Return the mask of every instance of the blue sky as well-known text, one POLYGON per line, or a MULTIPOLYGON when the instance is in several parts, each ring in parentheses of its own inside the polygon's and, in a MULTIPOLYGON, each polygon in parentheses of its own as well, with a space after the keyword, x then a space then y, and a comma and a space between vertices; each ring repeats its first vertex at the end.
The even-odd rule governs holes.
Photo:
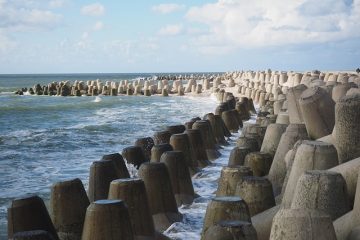
POLYGON ((133 1, 35 0, 0 0, 0 73, 70 73, 93 72, 172 72, 195 71, 222 71, 247 69, 260 70, 270 68, 276 70, 352 70, 360 66, 360 0, 239 0, 157 1, 143 0, 133 1))

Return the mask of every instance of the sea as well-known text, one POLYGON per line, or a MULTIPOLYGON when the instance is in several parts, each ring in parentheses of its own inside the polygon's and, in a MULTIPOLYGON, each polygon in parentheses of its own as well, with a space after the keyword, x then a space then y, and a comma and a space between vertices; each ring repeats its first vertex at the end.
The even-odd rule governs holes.
MULTIPOLYGON (((42 85, 55 81, 95 80, 108 81, 133 80, 143 78, 157 76, 159 73, 137 73, 123 74, 42 74, 0 75, 0 239, 7 239, 7 209, 13 199, 29 194, 41 196, 48 203, 51 185, 56 182, 76 178, 80 178, 85 186, 88 187, 89 167, 93 161, 100 160, 103 155, 122 151, 123 147, 132 146, 137 138, 152 136, 155 131, 163 130, 167 125, 182 124, 197 116, 201 117, 207 113, 214 112, 217 102, 215 97, 173 96, 168 97, 154 96, 149 97, 141 96, 99 96, 65 97, 53 96, 15 95, 14 91, 20 88, 33 86, 38 83, 42 85)), ((179 207, 179 211, 184 214, 184 220, 169 227, 164 233, 174 239, 200 239, 200 235, 207 204, 214 195, 221 169, 227 162, 231 150, 240 132, 228 139, 232 144, 221 149, 222 156, 192 178, 195 190, 200 196, 193 204, 179 207)), ((129 170, 134 178, 137 174, 136 169, 129 165, 129 170)))

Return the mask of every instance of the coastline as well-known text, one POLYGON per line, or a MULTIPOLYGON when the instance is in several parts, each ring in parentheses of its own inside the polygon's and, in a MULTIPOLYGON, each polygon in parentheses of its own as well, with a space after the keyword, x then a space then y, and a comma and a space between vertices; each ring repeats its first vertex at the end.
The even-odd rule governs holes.
MULTIPOLYGON (((238 114, 244 114, 239 106, 246 103, 248 110, 248 114, 253 111, 258 113, 257 118, 252 118, 250 122, 243 120, 246 127, 239 130, 238 126, 231 126, 231 123, 226 122, 226 127, 236 133, 229 141, 232 145, 223 147, 222 156, 210 167, 205 167, 202 172, 194 175, 193 180, 194 188, 204 196, 195 199, 192 205, 179 207, 180 211, 185 214, 185 219, 181 222, 174 222, 165 232, 166 234, 177 239, 189 238, 198 239, 201 230, 203 218, 205 211, 205 205, 211 200, 214 195, 214 191, 217 187, 217 181, 221 169, 230 157, 230 151, 235 145, 236 139, 241 135, 245 138, 251 138, 247 135, 256 134, 259 142, 264 135, 271 123, 287 125, 289 129, 293 128, 300 129, 309 137, 304 135, 304 139, 312 139, 312 144, 322 146, 329 143, 315 136, 320 136, 316 131, 312 129, 312 125, 321 124, 321 121, 316 121, 292 124, 290 117, 294 117, 293 112, 288 112, 289 102, 284 103, 287 99, 287 93, 296 87, 302 85, 309 89, 308 94, 316 94, 310 91, 319 91, 324 97, 320 100, 329 99, 329 94, 332 90, 329 86, 335 87, 336 86, 342 87, 349 83, 350 88, 352 88, 348 98, 357 100, 358 90, 356 84, 360 82, 359 76, 349 73, 349 75, 345 74, 333 75, 315 71, 304 75, 297 73, 292 73, 288 75, 281 73, 258 72, 254 74, 250 72, 240 74, 235 72, 226 74, 221 77, 212 80, 212 86, 213 90, 208 90, 203 79, 204 90, 202 85, 195 81, 191 88, 190 93, 184 94, 189 98, 211 98, 211 92, 216 92, 215 96, 220 102, 215 112, 220 113, 232 111, 230 110, 220 109, 227 106, 238 114), (249 107, 254 107, 253 102, 259 104, 259 108, 251 110, 249 107), (215 173, 210 178, 206 175, 210 173, 215 173), (204 184, 206 182, 210 182, 210 185, 204 184), (251 101, 250 106, 247 101, 251 101), (257 131, 261 129, 261 134, 257 131)), ((256 229, 259 239, 267 239, 270 233, 268 228, 269 226, 264 227, 263 224, 268 224, 269 217, 273 218, 278 206, 272 208, 272 215, 266 215, 267 211, 261 212, 253 218, 253 227, 256 229)), ((155 90, 157 94, 164 97, 169 96, 173 96, 170 89, 164 83, 161 93, 155 90)), ((286 146, 286 152, 296 146, 291 142, 289 147, 284 143, 280 144, 276 151, 279 151, 286 146)), ((272 173, 270 168, 269 178, 275 188, 277 183, 272 178, 272 173)), ((172 89, 178 90, 176 95, 181 95, 182 84, 172 89)), ((130 85, 124 84, 129 89, 133 88, 136 93, 136 83, 133 87, 130 82, 130 85)), ((353 181, 354 176, 345 175, 346 180, 353 181)), ((334 91, 340 95, 339 99, 347 93, 334 91)), ((320 113, 325 115, 332 111, 331 109, 320 113)), ((331 104, 335 107, 335 102, 328 100, 327 104, 331 104)), ((276 197, 282 197, 281 195, 277 196, 279 190, 275 190, 274 193, 276 197)), ((146 95, 146 90, 151 90, 144 86, 144 91, 142 94, 146 95)), ((108 89, 105 88, 105 95, 109 95, 108 89)), ((298 136, 294 136, 291 141, 297 140, 298 136)), ((271 234, 276 234, 276 230, 271 230, 271 234)), ((279 161, 275 154, 274 161, 279 161)), ((335 231, 329 231, 330 236, 335 231)), ((233 120, 239 124, 241 121, 233 120)), ((127 95, 132 95, 132 93, 127 92, 127 95)), ((303 116, 305 117, 314 116, 314 115, 303 116)), ((311 168, 309 166, 309 170, 316 170, 311 168)), ((274 226, 279 223, 275 221, 274 226)), ((87 86, 94 86, 92 83, 87 86)), ((277 165, 272 164, 271 168, 277 165)), ((186 85, 185 89, 190 87, 186 85)), ((276 172, 280 169, 277 167, 276 172)), ((329 166, 337 166, 335 164, 329 166)), ((326 168, 319 170, 326 170, 326 168)), ((104 94, 104 88, 102 90, 104 94)))
MULTIPOLYGON (((53 179, 63 180, 75 177, 81 177, 86 188, 88 184, 88 173, 90 163, 101 158, 101 153, 105 154, 113 152, 121 152, 124 147, 132 144, 138 138, 146 136, 152 136, 155 131, 164 128, 164 123, 161 123, 161 118, 159 118, 157 127, 151 124, 149 129, 144 131, 140 129, 136 130, 135 134, 131 133, 123 134, 124 140, 114 144, 110 138, 106 138, 97 143, 96 139, 92 140, 95 148, 98 153, 94 155, 92 152, 86 153, 74 149, 65 151, 64 154, 51 156, 50 153, 45 153, 44 157, 49 158, 48 163, 49 165, 42 169, 41 175, 30 181, 28 184, 31 184, 42 175, 46 176, 46 174, 55 174, 53 179), (70 169, 66 169, 66 177, 55 177, 60 174, 61 174, 60 169, 64 167, 59 166, 59 164, 66 164, 67 155, 71 158, 77 156, 78 160, 81 160, 79 165, 75 167, 73 171, 76 173, 76 169, 83 168, 81 175, 71 175, 70 169), (102 141, 104 146, 109 140, 113 147, 106 147, 101 150, 99 145, 102 141), (51 160, 58 162, 56 166, 52 166, 51 160), (64 159, 58 159, 59 157, 64 159), (66 154, 67 152, 71 154, 66 154)), ((67 132, 75 131, 74 134, 79 134, 78 132, 81 131, 79 136, 77 141, 81 141, 82 132, 89 133, 106 130, 102 135, 109 134, 107 128, 93 126, 99 120, 99 124, 107 124, 106 122, 101 123, 102 119, 107 116, 111 119, 118 117, 121 113, 116 110, 117 103, 122 104, 128 96, 121 96, 110 98, 100 96, 98 102, 96 101, 96 97, 83 97, 79 98, 73 97, 67 98, 43 96, 17 96, 12 93, 7 95, 12 99, 17 98, 24 101, 35 100, 39 103, 34 102, 26 111, 31 115, 36 112, 45 108, 36 105, 46 100, 50 100, 54 103, 49 103, 51 107, 46 109, 51 112, 57 109, 65 108, 63 106, 69 106, 69 110, 73 108, 71 102, 81 100, 84 104, 84 110, 90 107, 96 110, 98 107, 108 109, 103 112, 99 112, 98 120, 95 119, 94 119, 87 123, 77 124, 71 124, 68 129, 61 126, 53 130, 56 132, 64 132, 67 136, 67 132), (56 103, 60 103, 62 107, 56 105, 51 106, 56 103), (114 114, 113 116, 109 116, 108 114, 114 114), (114 108, 114 112, 110 109, 114 108), (110 103, 110 108, 107 107, 110 103)), ((145 102, 133 110, 137 111, 145 111, 144 105, 149 99, 150 108, 158 108, 158 111, 167 109, 162 102, 177 108, 173 109, 182 108, 182 101, 187 106, 193 106, 194 102, 197 105, 201 105, 206 103, 205 109, 212 110, 216 105, 216 100, 210 94, 204 95, 194 95, 188 94, 185 96, 170 95, 170 97, 166 98, 155 96, 148 98, 144 96, 132 96, 131 98, 134 103, 134 108, 139 104, 135 102, 137 101, 145 102)), ((43 127, 37 130, 35 127, 32 131, 23 131, 19 130, 13 133, 9 132, 11 130, 2 131, 3 138, 0 135, 0 139, 4 145, 7 141, 13 141, 18 138, 19 143, 28 145, 28 141, 38 141, 41 146, 52 139, 47 140, 49 137, 48 127, 43 127), (9 133, 10 135, 6 137, 9 133)), ((186 119, 190 119, 191 117, 200 116, 195 113, 192 115, 186 115, 184 110, 185 115, 176 117, 172 116, 167 120, 169 124, 184 123, 186 119)), ((6 216, 7 208, 13 198, 7 193, 3 199, 1 211, 4 218, 6 216)), ((54 182, 48 182, 46 177, 46 190, 41 187, 41 197, 48 201, 50 196, 49 195, 50 187, 54 182)), ((16 156, 21 156, 9 149, 8 151, 3 153, 11 158, 16 158, 16 156)), ((1 220, 2 224, 2 229, 0 236, 5 238, 6 236, 4 230, 6 218, 1 220)), ((34 149, 34 153, 30 153, 29 157, 27 157, 27 161, 30 163, 35 156, 36 149, 34 149)), ((13 188, 12 192, 18 197, 24 194, 24 193, 13 188)), ((14 109, 6 114, 18 114, 18 110, 14 109)), ((36 194, 36 188, 29 191, 25 189, 25 192, 36 194)), ((129 164, 129 171, 134 170, 134 168, 129 164)), ((143 118, 138 120, 145 123, 143 118)), ((19 182, 18 189, 22 188, 19 182)), ((155 115, 149 118, 159 117, 155 115)), ((148 124, 140 124, 145 127, 148 124)), ((201 108, 198 108, 199 112, 201 112, 201 108)), ((9 168, 7 171, 13 172, 9 168)), ((38 162, 42 165, 47 163, 42 163, 38 162)), ((15 164, 13 168, 19 165, 15 164)), ((27 172, 26 174, 31 174, 31 172, 27 172)), ((9 106, 9 110, 13 107, 9 106)), ((5 164, 3 160, 1 164, 5 164)))

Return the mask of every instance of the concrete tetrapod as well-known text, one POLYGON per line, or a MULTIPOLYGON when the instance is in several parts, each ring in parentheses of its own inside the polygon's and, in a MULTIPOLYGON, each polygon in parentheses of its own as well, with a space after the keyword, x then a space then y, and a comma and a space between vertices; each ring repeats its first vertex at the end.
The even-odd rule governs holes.
POLYGON ((248 137, 242 136, 241 136, 237 139, 236 144, 236 146, 239 147, 248 147, 252 150, 250 151, 253 152, 260 151, 260 148, 258 142, 256 138, 247 136, 248 137))
POLYGON ((331 219, 329 215, 320 211, 311 209, 283 209, 278 212, 274 218, 270 236, 270 240, 286 240, 290 239, 295 240, 336 240, 336 237, 333 225, 331 219))
POLYGON ((237 110, 233 109, 229 111, 233 112, 234 115, 238 121, 239 127, 240 128, 244 127, 243 126, 243 123, 240 115, 237 110))
POLYGON ((203 139, 202 138, 201 131, 198 129, 189 129, 184 132, 188 135, 188 136, 190 144, 190 148, 192 156, 192 157, 198 164, 202 168, 207 166, 211 164, 211 163, 208 159, 205 148, 203 139))
POLYGON ((293 165, 292 166, 287 184, 284 193, 282 201, 282 206, 288 209, 291 205, 298 180, 303 173, 307 170, 325 170, 338 165, 338 160, 335 147, 330 144, 318 141, 309 141, 307 140, 302 142, 302 143, 297 149, 293 165))
POLYGON ((264 92, 260 92, 259 100, 258 103, 260 107, 261 107, 265 106, 266 102, 265 97, 266 93, 264 92))
POLYGON ((187 134, 186 133, 182 133, 180 134, 173 134, 170 139, 170 143, 174 150, 183 152, 185 159, 186 165, 189 169, 191 176, 192 176, 198 172, 199 172, 198 163, 193 157, 192 151, 189 138, 187 134))
POLYGON ((254 123, 245 123, 243 127, 243 129, 241 133, 241 136, 245 136, 250 133, 254 134, 258 134, 258 129, 256 128, 260 126, 260 124, 254 123))
POLYGON ((185 122, 184 125, 186 129, 186 130, 191 129, 192 129, 192 125, 193 125, 195 121, 188 121, 190 122, 185 122))
POLYGON ((183 153, 179 151, 170 151, 164 153, 161 157, 161 161, 165 164, 168 170, 172 187, 176 202, 178 207, 184 204, 191 204, 195 197, 195 195, 190 174, 185 162, 185 158, 183 153))
POLYGON ((259 125, 260 126, 262 126, 262 123, 265 121, 266 117, 264 116, 259 117, 259 115, 256 119, 255 123, 259 125))
POLYGON ((180 125, 175 125, 167 126, 166 129, 168 131, 172 134, 178 134, 183 133, 186 129, 184 125, 178 124, 180 125))
POLYGON ((249 212, 251 217, 275 206, 275 200, 271 183, 268 179, 260 177, 253 177, 245 177, 240 181, 238 183, 236 189, 235 194, 243 199, 246 203, 249 209, 249 212))
POLYGON ((226 93, 227 96, 224 95, 225 103, 226 101, 229 105, 231 110, 232 109, 235 109, 236 101, 235 97, 234 97, 233 93, 229 92, 226 93))
POLYGON ((275 101, 273 105, 274 109, 274 114, 278 115, 282 109, 283 104, 285 100, 283 99, 275 101))
POLYGON ((109 160, 113 161, 117 169, 119 178, 126 178, 130 177, 129 173, 124 160, 122 156, 118 153, 114 153, 112 154, 104 155, 101 160, 109 160))
POLYGON ((230 155, 228 162, 228 166, 230 167, 235 166, 239 166, 244 165, 246 155, 250 153, 251 152, 251 148, 246 146, 241 146, 239 147, 235 147, 231 150, 230 155))
POLYGON ((357 158, 341 164, 332 168, 328 169, 330 171, 337 172, 341 174, 344 178, 346 182, 348 195, 352 206, 355 198, 356 190, 357 186, 360 186, 360 185, 357 185, 358 177, 360 170, 360 158, 357 158))
POLYGON ((284 124, 288 125, 290 124, 289 115, 287 112, 279 112, 277 115, 276 123, 280 124, 284 124))
POLYGON ((108 192, 111 181, 119 178, 120 176, 118 174, 117 170, 113 161, 107 160, 103 160, 99 161, 94 161, 90 167, 90 174, 89 181, 88 194, 90 202, 91 202, 102 199, 106 199, 108 195, 108 192))
POLYGON ((256 231, 250 222, 234 220, 232 221, 221 221, 214 225, 209 228, 206 232, 204 238, 204 240, 257 240, 257 235, 256 231))
POLYGON ((32 231, 27 231, 15 233, 13 236, 13 240, 55 240, 55 239, 49 232, 42 230, 34 230, 32 231))
POLYGON ((184 125, 186 130, 185 131, 189 129, 192 129, 192 126, 194 123, 195 122, 199 119, 193 118, 191 119, 189 119, 191 120, 187 122, 186 121, 184 125))
POLYGON ((333 133, 323 137, 321 138, 315 139, 318 141, 322 141, 328 143, 334 144, 335 146, 335 140, 333 136, 334 133, 335 136, 335 132, 333 129, 333 133))
POLYGON ((135 240, 151 240, 160 239, 156 236, 160 234, 163 238, 167 238, 160 233, 156 233, 152 217, 150 213, 149 206, 144 183, 141 179, 137 178, 128 178, 126 179, 118 179, 111 182, 110 186, 109 195, 108 199, 116 199, 123 200, 128 207, 130 217, 135 240))
POLYGON ((222 126, 225 137, 231 137, 232 135, 228 128, 226 126, 221 116, 222 115, 217 115, 216 113, 216 118, 217 120, 222 126))
POLYGON ((335 108, 336 122, 335 127, 336 135, 335 140, 339 158, 339 162, 342 163, 358 157, 360 157, 360 126, 359 122, 360 116, 360 94, 351 95, 342 97, 337 103, 335 108))
POLYGON ((286 131, 287 125, 285 124, 281 124, 275 123, 267 126, 266 132, 264 138, 263 143, 261 146, 261 152, 269 153, 271 156, 275 156, 282 134, 286 131))
POLYGON ((356 189, 356 193, 355 200, 353 206, 354 206, 353 210, 344 215, 337 219, 333 222, 336 234, 338 240, 346 240, 350 239, 350 235, 353 229, 360 225, 360 178, 360 158, 358 158, 340 165, 334 168, 330 169, 332 171, 336 170, 342 174, 346 180, 348 188, 352 188, 355 184, 356 189), (354 185, 354 178, 357 178, 357 180, 354 185))
POLYGON ((359 226, 357 227, 352 229, 352 230, 348 238, 348 240, 360 240, 360 228, 359 226))
POLYGON ((240 124, 239 121, 238 117, 235 114, 235 112, 234 112, 230 110, 222 112, 222 115, 221 115, 227 129, 229 129, 230 132, 234 133, 238 132, 240 124))
POLYGON ((128 146, 130 147, 125 147, 122 152, 122 156, 126 159, 127 163, 132 164, 138 169, 142 163, 147 162, 147 161, 146 157, 142 148, 138 146, 128 146))
POLYGON ((256 114, 256 110, 254 105, 253 100, 251 97, 249 100, 248 98, 248 104, 249 112, 253 114, 256 114))
MULTIPOLYGON (((259 133, 247 132, 245 134, 240 137, 244 136, 248 138, 255 139, 257 141, 257 145, 260 146, 262 145, 263 138, 259 133)), ((240 141, 239 139, 241 138, 239 138, 238 141, 240 141)), ((258 149, 257 151, 259 151, 258 149)), ((260 150, 260 147, 259 148, 260 150)))
POLYGON ((251 105, 250 107, 251 104, 249 104, 249 99, 246 97, 241 97, 239 101, 241 103, 245 103, 246 109, 246 111, 250 113, 251 109, 251 105))
POLYGON ((151 96, 151 92, 150 89, 145 89, 144 94, 146 96, 151 96))
POLYGON ((259 119, 259 123, 261 127, 266 127, 270 125, 271 124, 275 124, 276 122, 277 115, 266 115, 268 116, 259 119))
POLYGON ((219 144, 226 145, 228 144, 225 139, 225 137, 230 137, 231 135, 230 131, 227 128, 225 124, 220 115, 215 115, 214 117, 216 126, 215 126, 216 128, 214 133, 216 138, 217 138, 219 144), (224 141, 221 136, 222 134, 224 137, 224 141), (220 134, 220 137, 218 137, 218 134, 220 134))
POLYGON ((225 167, 227 166, 223 167, 221 171, 221 175, 219 179, 218 187, 216 193, 217 196, 231 196, 235 195, 236 188, 238 183, 242 181, 242 179, 246 176, 252 176, 252 172, 250 168, 249 167, 239 166, 225 167))
MULTIPOLYGON (((281 192, 280 194, 276 196, 276 201, 277 203, 281 203, 284 193, 286 189, 287 184, 289 180, 289 178, 296 154, 298 148, 303 142, 308 140, 298 140, 294 145, 292 149, 287 152, 284 159, 286 165, 287 171, 286 169, 286 174, 282 188, 281 192)), ((294 187, 296 187, 295 185, 294 187)))
POLYGON ((163 90, 162 88, 162 93, 160 94, 164 97, 168 97, 169 95, 168 94, 168 90, 164 88, 163 90))
POLYGON ((166 165, 163 163, 144 163, 140 168, 138 174, 140 178, 144 181, 150 208, 150 212, 154 221, 155 229, 162 231, 166 230, 169 226, 175 222, 178 222, 182 220, 182 215, 178 211, 177 204, 173 192, 170 177, 166 165))
POLYGON ((99 200, 90 204, 90 205, 87 209, 86 214, 82 236, 81 240, 116 240, 120 239, 125 240, 134 240, 133 233, 129 213, 126 205, 123 201, 119 200, 99 200))
POLYGON ((173 151, 173 147, 170 144, 166 143, 162 143, 164 144, 155 145, 152 147, 151 152, 151 162, 160 162, 161 155, 165 152, 169 151, 173 151))
POLYGON ((36 196, 27 196, 29 197, 18 198, 13 200, 8 210, 8 238, 12 239, 15 233, 27 231, 42 230, 49 232, 55 240, 59 240, 58 236, 52 222, 48 212, 43 201, 40 197, 36 196))
POLYGON ((235 109, 237 110, 240 116, 240 119, 244 121, 246 121, 250 119, 250 114, 248 110, 247 109, 247 104, 244 102, 237 102, 236 105, 235 109))
POLYGON ((222 112, 230 110, 230 108, 228 104, 226 103, 221 103, 216 107, 215 111, 215 115, 220 115, 221 117, 222 113, 222 112))
POLYGON ((313 170, 309 171, 306 171, 298 180, 291 206, 292 209, 313 209, 320 210, 330 215, 331 219, 334 220, 348 212, 351 208, 349 202, 345 180, 340 173, 323 170, 313 170))
POLYGON ((154 141, 154 144, 157 145, 161 144, 168 143, 170 142, 170 138, 172 134, 171 133, 170 131, 164 130, 166 131, 161 131, 155 132, 153 137, 154 141))
POLYGON ((225 135, 222 123, 221 121, 222 121, 221 117, 218 115, 214 115, 213 113, 209 113, 204 116, 204 119, 209 121, 215 138, 217 144, 221 144, 226 145, 227 143, 225 139, 225 135))
POLYGON ((201 239, 204 239, 205 234, 210 227, 224 220, 234 220, 252 222, 250 217, 248 208, 245 202, 240 197, 236 196, 222 196, 220 197, 214 197, 209 203, 207 207, 202 231, 202 235, 201 239))
POLYGON ((209 121, 205 120, 199 120, 201 121, 196 121, 193 126, 193 129, 199 129, 201 133, 204 143, 207 155, 209 160, 214 160, 218 158, 221 154, 220 153, 217 149, 215 143, 215 138, 212 131, 211 126, 209 121))
POLYGON ((299 103, 303 118, 308 134, 311 139, 317 139, 327 135, 331 134, 335 124, 335 103, 329 94, 323 88, 319 87, 313 87, 306 90, 302 93, 300 98, 299 103))
POLYGON ((268 174, 271 167, 272 161, 272 157, 269 153, 261 152, 251 152, 246 155, 244 162, 244 166, 246 166, 250 167, 252 171, 254 176, 262 177, 268 174))
POLYGON ((269 113, 271 112, 267 111, 267 110, 264 106, 262 109, 264 110, 261 110, 257 113, 257 117, 265 117, 271 114, 269 113))
POLYGON ((258 240, 269 240, 272 225, 273 219, 276 214, 279 210, 281 205, 277 205, 273 207, 258 214, 253 216, 251 219, 253 225, 256 230, 258 238, 258 240))
POLYGON ((146 161, 150 161, 151 157, 151 150, 154 145, 154 140, 150 137, 143 137, 145 138, 140 138, 136 140, 134 145, 137 146, 141 147, 144 153, 146 161))
POLYGON ((287 96, 288 105, 289 119, 290 123, 303 123, 303 119, 301 110, 299 104, 299 100, 302 93, 307 89, 306 85, 302 84, 295 86, 288 89, 287 96))
POLYGON ((340 84, 336 86, 333 87, 332 92, 332 99, 336 102, 342 98, 342 97, 346 95, 347 91, 351 89, 352 88, 357 88, 357 85, 355 83, 351 82, 348 83, 340 84))
MULTIPOLYGON (((217 145, 216 140, 210 121, 206 119, 203 120, 199 120, 194 123, 194 129, 199 129, 201 132, 202 136, 205 134, 208 138, 210 148, 218 149, 221 148, 217 145)), ((206 138, 204 141, 206 142, 206 138)), ((206 143, 205 144, 206 146, 206 143)))
POLYGON ((90 203, 83 185, 80 179, 77 178, 72 180, 54 183, 51 188, 50 207, 50 215, 52 219, 53 223, 58 235, 61 240, 76 240, 81 239, 86 210, 90 203))
POLYGON ((242 136, 253 138, 255 138, 257 141, 259 146, 261 146, 263 142, 266 130, 266 127, 262 126, 261 126, 258 124, 247 124, 242 133, 242 136))
POLYGON ((307 134, 306 129, 304 124, 290 124, 286 129, 285 133, 282 134, 279 144, 277 149, 270 169, 268 178, 272 183, 275 196, 280 194, 282 187, 286 174, 286 166, 284 160, 286 153, 292 148, 296 141, 303 139, 307 139, 307 134))

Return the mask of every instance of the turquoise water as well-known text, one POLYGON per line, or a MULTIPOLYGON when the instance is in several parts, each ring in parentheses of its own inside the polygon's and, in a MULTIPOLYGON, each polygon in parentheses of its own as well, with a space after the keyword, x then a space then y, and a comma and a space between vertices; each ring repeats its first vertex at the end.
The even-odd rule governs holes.
POLYGON ((161 130, 167 125, 183 123, 196 116, 200 116, 213 111, 216 105, 215 99, 207 97, 181 97, 175 96, 166 98, 158 96, 145 97, 141 96, 66 97, 46 96, 18 96, 8 92, 23 87, 29 87, 39 82, 43 84, 53 81, 68 80, 92 80, 96 79, 107 80, 116 80, 152 76, 152 74, 143 75, 139 74, 124 75, 80 75, 73 76, 55 75, 23 75, 19 77, 0 75, 0 125, 0 239, 6 239, 6 215, 7 207, 13 198, 28 194, 37 194, 45 199, 49 198, 50 187, 54 182, 79 177, 87 187, 89 168, 92 161, 98 160, 105 154, 120 152, 125 147, 133 144, 138 137, 152 136, 154 131, 161 130))

